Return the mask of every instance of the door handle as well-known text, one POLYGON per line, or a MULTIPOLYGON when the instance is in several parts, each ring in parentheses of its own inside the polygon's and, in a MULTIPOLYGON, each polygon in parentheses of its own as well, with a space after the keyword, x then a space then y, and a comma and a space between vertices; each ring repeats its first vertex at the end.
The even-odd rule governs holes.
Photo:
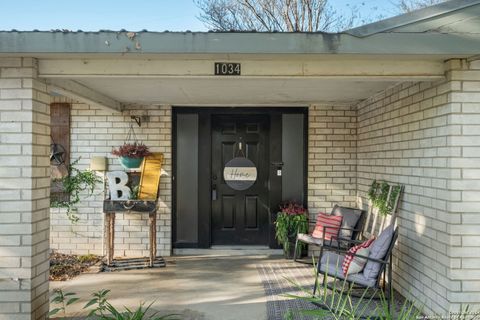
POLYGON ((217 191, 215 183, 212 187, 212 201, 218 200, 217 199, 217 191))

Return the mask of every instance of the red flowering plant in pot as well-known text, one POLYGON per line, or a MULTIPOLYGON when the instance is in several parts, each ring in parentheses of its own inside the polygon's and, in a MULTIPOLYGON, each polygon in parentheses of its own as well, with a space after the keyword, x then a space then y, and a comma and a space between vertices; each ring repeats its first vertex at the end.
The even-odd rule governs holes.
MULTIPOLYGON (((295 249, 295 244, 297 233, 308 233, 308 211, 304 208, 302 204, 292 201, 288 201, 280 205, 280 210, 277 215, 275 223, 276 233, 276 238, 279 244, 283 245, 284 254, 286 258, 293 258, 293 254, 295 249)), ((299 246, 297 255, 299 254, 304 247, 299 246)))
POLYGON ((135 142, 133 143, 125 143, 121 146, 115 149, 113 149, 111 153, 119 157, 120 162, 124 168, 128 169, 139 168, 144 158, 145 157, 151 154, 148 147, 142 143, 135 142))

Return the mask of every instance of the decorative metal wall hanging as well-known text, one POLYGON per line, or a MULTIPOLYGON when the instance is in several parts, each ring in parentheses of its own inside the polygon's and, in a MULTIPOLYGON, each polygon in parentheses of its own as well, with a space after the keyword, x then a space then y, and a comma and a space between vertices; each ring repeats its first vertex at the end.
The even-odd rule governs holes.
POLYGON ((64 147, 60 144, 58 144, 54 141, 52 136, 51 135, 52 144, 51 142, 50 149, 50 159, 51 165, 58 166, 64 164, 66 155, 66 151, 64 147))

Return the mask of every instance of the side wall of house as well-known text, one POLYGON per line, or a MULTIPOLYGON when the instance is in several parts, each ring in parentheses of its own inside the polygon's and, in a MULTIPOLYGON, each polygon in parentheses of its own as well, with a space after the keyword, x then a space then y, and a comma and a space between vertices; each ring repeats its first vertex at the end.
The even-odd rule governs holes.
POLYGON ((450 222, 450 216, 447 210, 447 200, 450 195, 447 185, 452 173, 446 168, 448 159, 456 150, 448 147, 447 140, 452 130, 446 121, 453 108, 446 103, 450 86, 447 82, 439 83, 405 83, 392 88, 358 105, 358 189, 360 206, 367 204, 366 194, 373 179, 400 183, 405 185, 405 190, 400 207, 398 223, 400 232, 394 259, 394 286, 403 295, 415 297, 429 310, 444 313, 444 307, 448 306, 447 293, 451 287, 459 284, 449 280, 447 274, 450 264, 450 260, 447 255, 450 239, 447 233, 447 227, 450 222))
POLYGON ((379 94, 358 105, 358 156, 357 176, 359 205, 365 206, 368 202, 366 194, 373 179, 395 182, 405 184, 405 192, 400 206, 399 217, 400 234, 394 258, 394 284, 401 294, 414 299, 425 306, 426 311, 442 314, 459 309, 463 303, 480 303, 479 266, 478 233, 480 221, 478 217, 479 197, 479 158, 480 132, 479 128, 480 77, 478 71, 469 71, 465 61, 454 60, 446 63, 447 80, 434 83, 404 83, 379 94))
MULTIPOLYGON (((108 171, 123 170, 116 157, 110 154, 112 148, 123 144, 129 127, 131 115, 148 116, 148 121, 144 121, 139 128, 134 122, 134 129, 138 139, 147 145, 154 152, 162 152, 165 156, 160 183, 157 216, 157 254, 165 256, 171 255, 171 106, 149 106, 129 107, 122 113, 90 106, 85 104, 73 102, 71 109, 71 158, 73 162, 80 157, 77 167, 81 169, 89 168, 90 160, 92 156, 108 157, 108 171)), ((86 254, 102 254, 104 217, 102 210, 102 202, 104 198, 103 185, 99 184, 91 197, 83 197, 77 207, 80 220, 73 225, 67 217, 64 209, 51 208, 51 248, 65 253, 86 254)), ((148 215, 137 213, 116 213, 115 240, 115 256, 148 256, 148 215)), ((71 102, 71 101, 56 97, 53 102, 71 102)))

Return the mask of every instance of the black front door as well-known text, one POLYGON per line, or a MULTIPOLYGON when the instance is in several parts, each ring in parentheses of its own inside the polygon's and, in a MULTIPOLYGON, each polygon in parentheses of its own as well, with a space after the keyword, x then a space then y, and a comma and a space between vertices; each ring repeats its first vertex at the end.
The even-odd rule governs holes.
POLYGON ((217 115, 212 117, 212 169, 211 173, 212 195, 212 214, 211 237, 212 245, 268 245, 269 241, 268 235, 269 229, 268 183, 269 175, 269 115, 217 115), (246 157, 253 162, 257 170, 257 178, 254 184, 246 190, 240 191, 228 186, 223 175, 225 164, 235 157, 246 157))

